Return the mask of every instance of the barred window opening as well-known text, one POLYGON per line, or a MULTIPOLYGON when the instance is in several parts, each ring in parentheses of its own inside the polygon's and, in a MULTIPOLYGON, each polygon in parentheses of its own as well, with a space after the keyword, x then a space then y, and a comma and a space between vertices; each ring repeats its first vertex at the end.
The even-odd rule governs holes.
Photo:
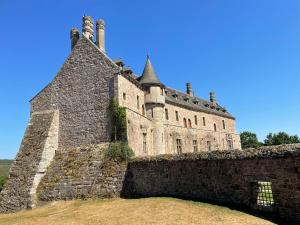
POLYGON ((274 205, 274 201, 272 188, 272 184, 271 182, 259 181, 258 184, 257 204, 258 206, 263 207, 270 207, 274 205))

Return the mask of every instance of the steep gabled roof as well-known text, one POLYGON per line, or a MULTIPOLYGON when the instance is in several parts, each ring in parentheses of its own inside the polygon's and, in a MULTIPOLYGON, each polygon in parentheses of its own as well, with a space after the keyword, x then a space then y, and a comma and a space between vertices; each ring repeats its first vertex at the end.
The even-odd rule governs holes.
POLYGON ((160 81, 159 81, 152 65, 150 59, 148 55, 147 58, 143 73, 140 79, 140 83, 143 85, 162 85, 160 81))

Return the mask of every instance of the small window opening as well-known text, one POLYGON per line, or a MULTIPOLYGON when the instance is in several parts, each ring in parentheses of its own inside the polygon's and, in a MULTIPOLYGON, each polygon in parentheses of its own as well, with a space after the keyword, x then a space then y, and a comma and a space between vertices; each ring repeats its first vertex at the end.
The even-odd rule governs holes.
POLYGON ((195 123, 196 126, 198 123, 197 116, 195 115, 194 117, 195 123))
POLYGON ((270 207, 274 205, 274 201, 272 189, 272 184, 271 182, 259 181, 258 182, 258 188, 257 201, 257 205, 263 207, 270 207))
POLYGON ((143 133, 143 152, 146 153, 147 153, 147 133, 143 133))
POLYGON ((142 105, 142 115, 145 116, 145 107, 146 106, 142 105))
POLYGON ((193 148, 195 153, 198 152, 198 144, 197 140, 193 140, 193 148))
POLYGON ((203 126, 206 126, 206 118, 204 117, 202 118, 203 122, 203 126))
POLYGON ((210 152, 211 148, 211 141, 207 141, 207 148, 210 152))
POLYGON ((160 90, 160 94, 163 95, 164 93, 164 91, 162 87, 160 90))
POLYGON ((180 139, 176 139, 177 154, 182 154, 182 140, 180 139))
POLYGON ((222 120, 223 128, 225 131, 226 127, 225 120, 222 120))
POLYGON ((175 111, 176 119, 176 121, 179 121, 179 115, 178 111, 175 111))
POLYGON ((153 107, 151 110, 151 116, 153 119, 154 116, 153 107))
POLYGON ((139 97, 138 95, 137 97, 137 109, 139 109, 140 108, 139 97))
POLYGON ((183 120, 183 124, 186 129, 187 127, 187 121, 185 117, 183 120))
POLYGON ((192 128, 192 124, 190 119, 188 119, 188 122, 189 128, 192 128))
POLYGON ((217 126, 214 122, 214 130, 216 133, 217 129, 217 126))
POLYGON ((123 100, 126 100, 126 93, 123 93, 123 100))
POLYGON ((167 107, 166 109, 165 107, 165 119, 168 120, 169 120, 168 111, 167 107))

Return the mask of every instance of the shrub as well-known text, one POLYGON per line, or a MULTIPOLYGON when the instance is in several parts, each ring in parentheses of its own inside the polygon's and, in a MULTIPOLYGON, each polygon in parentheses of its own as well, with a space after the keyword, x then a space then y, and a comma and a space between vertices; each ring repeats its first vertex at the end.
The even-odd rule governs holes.
POLYGON ((121 141, 126 142, 127 140, 127 128, 126 111, 124 107, 120 107, 116 99, 113 98, 110 103, 109 108, 109 110, 111 125, 112 130, 111 135, 111 140, 114 141, 121 141))
POLYGON ((129 147, 127 142, 112 142, 109 146, 105 151, 104 156, 107 159, 114 159, 122 161, 128 161, 132 156, 133 158, 134 154, 133 150, 129 147))
POLYGON ((3 176, 0 176, 0 192, 1 192, 5 183, 6 183, 7 177, 3 176))

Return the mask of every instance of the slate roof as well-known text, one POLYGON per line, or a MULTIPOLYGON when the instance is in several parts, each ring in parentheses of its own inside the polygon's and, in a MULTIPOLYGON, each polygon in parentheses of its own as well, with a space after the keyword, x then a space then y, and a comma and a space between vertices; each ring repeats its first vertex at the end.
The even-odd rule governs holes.
POLYGON ((149 56, 147 56, 146 64, 145 65, 144 70, 140 79, 140 84, 145 85, 153 85, 153 84, 157 85, 161 85, 161 83, 158 79, 153 67, 150 60, 149 56))

